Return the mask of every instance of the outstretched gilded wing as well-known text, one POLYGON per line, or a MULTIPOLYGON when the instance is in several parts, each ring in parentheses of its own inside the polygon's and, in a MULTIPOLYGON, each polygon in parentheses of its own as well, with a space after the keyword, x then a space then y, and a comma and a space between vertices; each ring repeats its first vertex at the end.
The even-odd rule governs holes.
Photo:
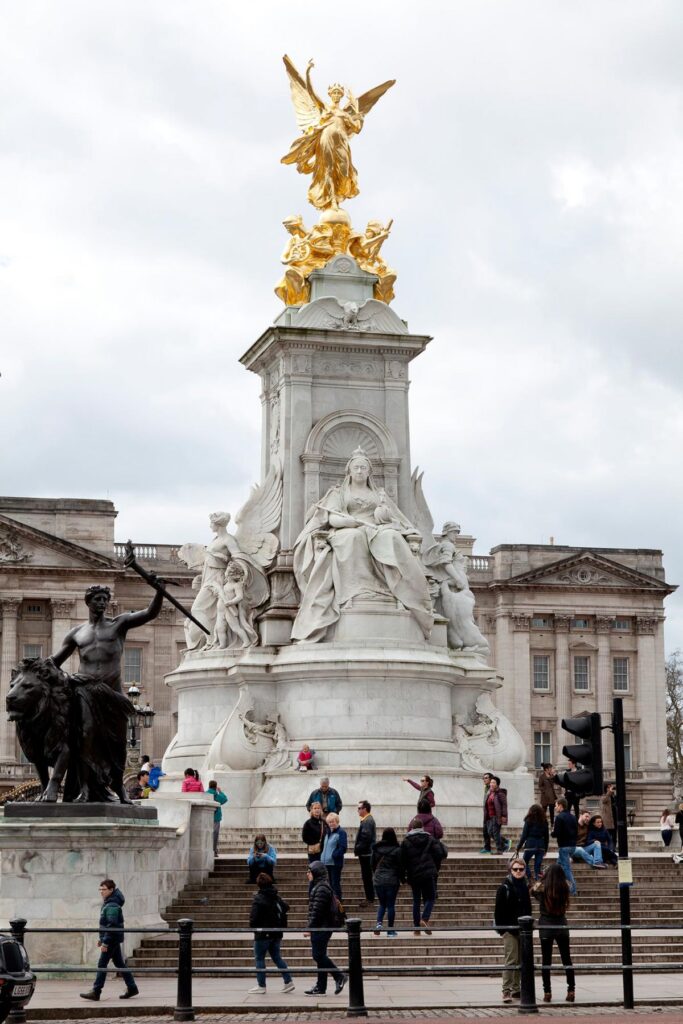
POLYGON ((396 80, 389 80, 373 88, 358 97, 357 104, 360 115, 366 115, 383 95, 394 85, 396 80))
POLYGON ((413 520, 422 537, 422 552, 424 559, 432 549, 436 547, 436 542, 434 536, 434 522, 423 492, 422 485, 423 473, 419 472, 419 467, 413 471, 411 478, 413 497, 413 520))
POLYGON ((316 101, 311 95, 305 81, 296 69, 289 57, 286 54, 283 58, 289 81, 292 100, 298 125, 301 131, 305 133, 318 124, 320 120, 320 107, 316 101))
POLYGON ((271 467, 263 484, 254 486, 250 496, 235 518, 236 528, 235 536, 241 551, 252 556, 255 562, 264 567, 270 564, 277 550, 279 539, 271 532, 279 527, 282 507, 282 472, 280 464, 276 460, 271 467))

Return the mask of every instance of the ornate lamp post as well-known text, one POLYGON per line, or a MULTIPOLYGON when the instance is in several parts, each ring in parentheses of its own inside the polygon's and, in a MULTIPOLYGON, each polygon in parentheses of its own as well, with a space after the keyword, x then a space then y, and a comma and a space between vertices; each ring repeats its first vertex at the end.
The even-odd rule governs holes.
POLYGON ((141 707, 139 700, 141 695, 141 691, 137 685, 133 684, 128 688, 128 697, 134 708, 134 713, 129 717, 128 728, 128 743, 132 755, 137 748, 138 734, 141 730, 151 728, 153 723, 153 718, 155 713, 148 701, 141 707))

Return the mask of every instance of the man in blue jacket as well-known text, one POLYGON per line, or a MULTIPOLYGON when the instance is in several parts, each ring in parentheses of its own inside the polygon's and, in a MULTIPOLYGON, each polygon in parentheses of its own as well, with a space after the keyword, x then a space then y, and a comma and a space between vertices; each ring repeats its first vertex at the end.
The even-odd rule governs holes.
POLYGON ((320 780, 320 785, 319 789, 313 791, 308 798, 306 806, 308 811, 314 802, 320 802, 323 812, 323 818, 327 818, 328 813, 332 812, 339 814, 342 808, 342 801, 338 792, 329 785, 329 778, 325 777, 320 780))
POLYGON ((98 963, 98 971, 92 990, 80 994, 81 998, 98 1002, 106 980, 106 969, 110 961, 119 969, 127 989, 119 998, 127 999, 139 994, 132 972, 126 968, 126 964, 122 949, 124 920, 122 909, 125 898, 112 879, 106 879, 98 886, 102 902, 99 924, 99 941, 100 955, 98 963))

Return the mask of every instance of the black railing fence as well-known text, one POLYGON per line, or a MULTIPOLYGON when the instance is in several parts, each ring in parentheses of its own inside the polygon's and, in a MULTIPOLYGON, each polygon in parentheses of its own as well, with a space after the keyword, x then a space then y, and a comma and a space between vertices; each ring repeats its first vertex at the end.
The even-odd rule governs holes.
MULTIPOLYGON (((131 935, 177 936, 177 962, 175 966, 131 967, 135 974, 170 975, 177 977, 177 995, 173 1021, 195 1021, 193 1002, 193 977, 198 976, 254 977, 255 967, 199 967, 194 964, 193 937, 197 935, 254 935, 260 932, 272 932, 274 928, 196 928, 192 919, 184 918, 177 921, 176 927, 107 929, 131 935)), ((348 918, 341 928, 307 928, 306 932, 344 933, 347 938, 347 962, 336 966, 348 976, 348 1017, 368 1017, 364 994, 364 968, 362 956, 362 923, 360 918, 348 918)), ((539 1012, 536 1000, 536 973, 547 966, 534 960, 534 932, 536 928, 533 917, 520 917, 518 928, 508 927, 507 931, 519 931, 519 963, 504 969, 520 971, 521 989, 519 1014, 533 1014, 539 1012)), ((372 975, 459 976, 502 973, 503 966, 499 961, 492 964, 437 964, 383 967, 374 964, 366 972, 372 975)), ((624 1007, 632 1008, 632 981, 634 972, 683 972, 683 962, 611 963, 582 963, 577 970, 606 973, 622 972, 624 984, 624 1007)), ((25 918, 10 920, 11 935, 23 944, 27 934, 99 934, 99 928, 31 928, 25 918)), ((619 927, 618 932, 656 931, 683 932, 683 926, 640 924, 619 927)), ((481 932, 497 934, 497 929, 493 925, 485 927, 438 928, 439 933, 457 936, 463 933, 481 932)), ((35 973, 83 974, 89 969, 84 966, 62 967, 31 967, 35 973)), ((553 931, 566 930, 570 932, 604 932, 614 930, 598 925, 553 926, 553 931)), ((309 976, 318 969, 312 964, 305 967, 289 967, 289 974, 309 976)), ((13 1024, 24 1024, 27 1019, 25 1010, 13 1010, 7 1020, 13 1024)), ((277 928, 284 933, 301 936, 302 928, 277 928)), ((565 966, 557 963, 548 967, 553 973, 564 973, 565 966)), ((279 975, 280 971, 274 967, 265 967, 265 975, 279 975)), ((107 973, 116 974, 121 970, 113 965, 105 969, 107 973)), ((413 928, 395 928, 397 932, 413 933, 413 928)))

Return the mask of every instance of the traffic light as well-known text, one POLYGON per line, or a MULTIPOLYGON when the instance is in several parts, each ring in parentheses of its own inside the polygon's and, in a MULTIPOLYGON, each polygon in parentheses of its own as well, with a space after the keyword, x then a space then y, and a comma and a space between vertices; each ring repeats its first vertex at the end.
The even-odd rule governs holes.
POLYGON ((576 717, 562 720, 561 727, 582 741, 580 744, 562 747, 563 755, 576 762, 578 767, 576 771, 565 772, 560 778, 560 784, 573 790, 582 796, 603 795, 603 773, 601 731, 601 716, 597 713, 584 713, 576 717))

